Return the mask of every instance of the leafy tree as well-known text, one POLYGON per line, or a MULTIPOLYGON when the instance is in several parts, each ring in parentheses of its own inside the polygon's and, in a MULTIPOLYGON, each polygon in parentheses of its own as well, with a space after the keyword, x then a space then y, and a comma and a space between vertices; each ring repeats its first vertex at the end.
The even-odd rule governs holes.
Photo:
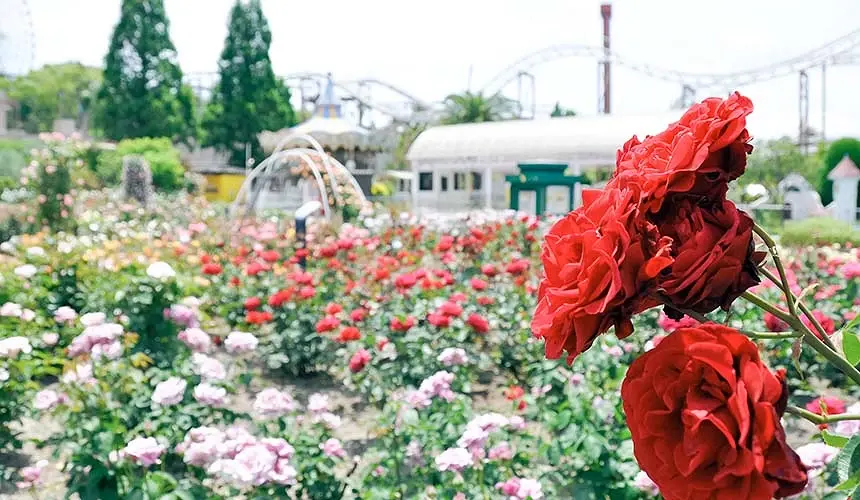
POLYGON ((561 106, 559 102, 556 102, 554 107, 550 115, 552 117, 569 117, 576 116, 577 112, 572 109, 565 108, 561 106))
POLYGON ((442 122, 446 124, 473 123, 498 121, 514 119, 515 102, 499 93, 487 97, 481 92, 474 93, 469 90, 461 94, 451 94, 444 99, 445 110, 442 122))
POLYGON ((398 139, 398 142, 393 153, 393 159, 389 169, 394 170, 409 170, 409 166, 406 157, 409 150, 415 139, 427 128, 427 124, 416 124, 409 126, 402 131, 398 139))
POLYGON ((246 3, 239 0, 233 6, 229 23, 227 36, 219 65, 220 78, 206 111, 203 122, 205 137, 204 144, 229 153, 231 165, 245 166, 246 144, 251 146, 251 155, 256 159, 262 158, 263 152, 257 137, 262 130, 275 130, 294 125, 297 117, 290 103, 290 93, 288 87, 274 75, 269 55, 271 32, 259 0, 252 0, 246 3))
MULTIPOLYGON (((832 190, 832 182, 827 177, 831 170, 833 170, 846 154, 848 155, 855 164, 860 165, 860 140, 852 138, 842 138, 832 142, 826 149, 820 148, 822 159, 822 165, 819 171, 818 183, 819 191, 823 204, 826 205, 833 201, 832 190)), ((860 194, 860 186, 858 186, 858 194, 860 194)))
POLYGON ((26 75, 4 83, 8 96, 19 104, 21 124, 26 131, 34 133, 52 130, 54 120, 61 118, 78 118, 90 109, 92 98, 101 81, 101 69, 88 67, 78 63, 64 63, 45 66, 26 75))
POLYGON ((169 25, 162 0, 123 0, 120 20, 114 30, 105 62, 103 83, 98 93, 94 121, 106 137, 113 140, 147 137, 166 137, 176 140, 186 140, 195 134, 192 90, 182 83, 182 72, 178 64, 176 50, 169 37, 169 25))
POLYGON ((803 154, 791 138, 787 137, 757 145, 748 159, 748 164, 744 175, 740 178, 739 182, 745 185, 752 184, 763 184, 770 192, 775 193, 779 183, 788 175, 794 173, 800 174, 814 185, 820 163, 818 159, 813 156, 803 154))

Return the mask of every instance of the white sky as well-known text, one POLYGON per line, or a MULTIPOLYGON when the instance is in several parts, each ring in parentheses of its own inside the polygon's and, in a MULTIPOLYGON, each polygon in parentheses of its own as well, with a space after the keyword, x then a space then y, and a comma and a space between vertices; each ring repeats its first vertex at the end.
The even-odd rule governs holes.
MULTIPOLYGON (((474 90, 513 61, 536 50, 555 44, 600 45, 602 24, 598 0, 312 0, 308 1, 262 0, 273 32, 272 60, 277 73, 332 72, 337 80, 371 77, 384 80, 426 100, 439 100, 449 93, 467 89, 471 67, 474 90)), ((613 2, 612 48, 625 59, 671 69, 694 72, 735 72, 791 58, 859 28, 858 0, 724 0, 717 2, 671 0, 617 0, 613 2)), ((120 0, 28 0, 35 30, 35 65, 76 60, 95 65, 101 64, 119 13, 120 0)), ((227 15, 234 0, 165 0, 171 24, 170 32, 185 73, 214 71, 226 31, 227 15)), ((540 108, 556 102, 590 115, 597 109, 597 60, 569 58, 546 63, 531 70, 537 79, 536 99, 540 108)), ((757 109, 751 125, 753 135, 796 134, 798 115, 798 76, 792 76, 739 89, 754 99, 757 109)), ((613 112, 627 114, 664 111, 681 92, 678 87, 618 66, 613 69, 613 112)), ((827 71, 827 136, 860 134, 860 67, 833 67, 827 71)), ((811 126, 821 125, 821 72, 811 72, 811 126)), ((699 97, 723 92, 722 88, 699 92, 699 97)), ((0 0, 0 8, 20 0, 0 0)), ((516 85, 511 85, 508 94, 515 97, 516 85)))

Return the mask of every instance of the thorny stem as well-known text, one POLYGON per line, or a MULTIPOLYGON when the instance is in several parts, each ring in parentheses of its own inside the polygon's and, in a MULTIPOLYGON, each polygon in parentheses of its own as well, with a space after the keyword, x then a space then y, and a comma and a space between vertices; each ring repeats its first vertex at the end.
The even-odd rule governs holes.
POLYGON ((793 339, 801 338, 802 334, 795 332, 742 332, 753 339, 766 340, 793 339))
POLYGON ((853 365, 835 351, 831 349, 820 339, 802 323, 798 317, 789 315, 772 304, 746 290, 742 295, 745 299, 776 316, 785 322, 795 331, 802 335, 804 342, 808 344, 820 354, 837 367, 857 384, 860 385, 860 371, 853 365))
POLYGON ((803 418, 817 425, 826 424, 841 421, 860 420, 860 414, 843 414, 828 416, 819 415, 799 407, 789 405, 786 408, 786 412, 803 418))
MULTIPOLYGON (((814 328, 818 331, 823 342, 833 351, 838 351, 818 320, 814 316, 805 304, 801 301, 797 300, 796 304, 810 321, 814 328)), ((771 281, 778 286, 779 286, 775 276, 769 271, 763 268, 759 268, 760 272, 771 281)), ((793 297, 793 293, 788 289, 784 289, 783 291, 788 301, 788 297, 793 297)), ((799 317, 796 313, 794 316, 799 317)))
POLYGON ((753 231, 764 241, 778 271, 783 290, 785 294, 789 312, 793 316, 797 316, 795 301, 795 297, 791 291, 790 287, 784 267, 778 253, 777 247, 775 242, 767 232, 757 224, 755 222, 753 226, 753 231))

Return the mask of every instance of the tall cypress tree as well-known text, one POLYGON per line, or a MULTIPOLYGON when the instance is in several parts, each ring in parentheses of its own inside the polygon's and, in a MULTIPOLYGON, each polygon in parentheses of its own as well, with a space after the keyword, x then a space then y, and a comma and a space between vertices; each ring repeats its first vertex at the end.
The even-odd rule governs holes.
POLYGON ((271 32, 259 0, 251 0, 245 3, 238 0, 232 9, 228 27, 228 33, 219 63, 219 81, 214 91, 203 120, 204 144, 230 154, 230 164, 243 167, 246 159, 246 146, 250 145, 251 155, 259 161, 263 154, 257 135, 264 130, 277 130, 295 124, 295 114, 290 102, 290 93, 285 84, 274 75, 269 55, 271 32))
POLYGON ((102 130, 105 136, 113 140, 142 137, 167 137, 177 140, 185 140, 195 134, 192 90, 182 83, 182 72, 177 61, 177 53, 169 37, 169 24, 162 0, 123 0, 120 19, 113 33, 109 50, 106 56, 103 83, 97 95, 97 100, 93 117, 96 127, 102 130))

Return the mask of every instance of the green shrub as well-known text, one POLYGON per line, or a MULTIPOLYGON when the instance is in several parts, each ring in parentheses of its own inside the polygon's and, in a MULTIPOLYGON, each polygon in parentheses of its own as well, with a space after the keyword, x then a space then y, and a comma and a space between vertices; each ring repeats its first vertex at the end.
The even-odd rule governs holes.
MULTIPOLYGON (((829 204, 833 201, 832 192, 832 182, 826 177, 847 154, 855 164, 860 165, 860 140, 852 138, 843 138, 832 142, 827 148, 823 155, 823 166, 820 171, 819 182, 819 192, 822 202, 825 206, 829 204)), ((860 186, 857 191, 860 193, 860 186)))
POLYGON ((106 151, 99 155, 96 170, 97 174, 106 185, 117 185, 122 177, 122 158, 127 155, 139 155, 144 157, 149 164, 152 172, 154 188, 161 191, 172 192, 185 187, 184 178, 185 172, 182 166, 179 153, 168 138, 143 138, 139 139, 127 139, 120 142, 114 151, 106 151))
POLYGON ((27 139, 0 139, 0 179, 10 178, 14 179, 16 186, 22 170, 27 164, 27 160, 30 150, 42 146, 39 141, 27 139))
POLYGON ((791 221, 786 223, 780 233, 780 243, 784 245, 793 246, 822 245, 851 243, 856 246, 860 244, 860 230, 852 228, 850 224, 829 218, 812 218, 801 221, 791 221))

